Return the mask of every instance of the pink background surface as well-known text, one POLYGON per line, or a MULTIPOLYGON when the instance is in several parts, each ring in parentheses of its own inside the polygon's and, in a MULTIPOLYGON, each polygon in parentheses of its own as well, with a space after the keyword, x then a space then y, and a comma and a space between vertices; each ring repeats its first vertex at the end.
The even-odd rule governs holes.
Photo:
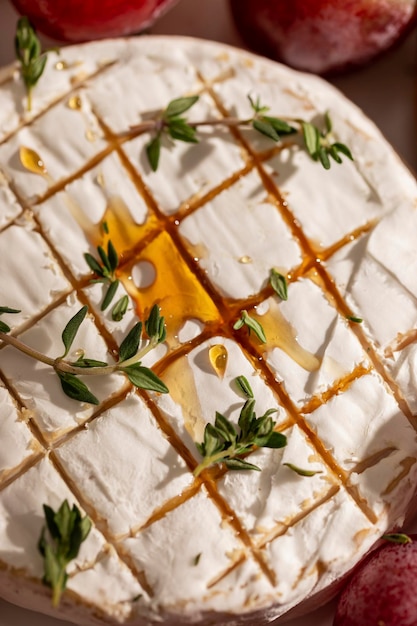
MULTIPOLYGON (((417 99, 416 94, 417 78, 417 31, 414 31, 397 49, 366 67, 344 76, 340 76, 330 81, 358 105, 379 127, 412 171, 417 172, 417 131, 416 127, 417 99)), ((240 47, 244 45, 233 25, 228 10, 227 0, 180 0, 178 4, 159 20, 150 32, 157 34, 170 34, 194 36, 226 43, 240 47)), ((67 622, 63 622, 20 609, 0 600, 0 626, 68 626, 67 622)), ((7 0, 0 0, 0 66, 13 61, 14 57, 13 41, 17 14, 7 0)), ((334 612, 334 601, 309 616, 288 622, 288 626, 331 626, 334 612)))

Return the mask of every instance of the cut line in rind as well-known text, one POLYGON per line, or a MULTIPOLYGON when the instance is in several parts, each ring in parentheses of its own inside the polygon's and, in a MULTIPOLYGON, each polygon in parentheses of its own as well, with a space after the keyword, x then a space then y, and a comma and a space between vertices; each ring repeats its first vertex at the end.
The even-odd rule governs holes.
MULTIPOLYGON (((265 168, 272 156, 277 157, 283 154, 281 149, 275 150, 273 155, 263 149, 258 151, 253 143, 237 131, 231 131, 234 145, 241 149, 244 159, 242 167, 234 170, 231 174, 200 196, 191 196, 179 203, 178 212, 167 214, 158 203, 144 173, 125 151, 127 145, 133 145, 134 140, 118 139, 106 121, 100 119, 100 112, 91 106, 99 126, 104 130, 104 140, 108 144, 87 162, 67 176, 56 182, 36 200, 26 199, 11 183, 11 188, 22 205, 22 213, 5 226, 4 233, 13 224, 21 226, 24 211, 32 208, 36 225, 35 230, 39 232, 57 263, 65 272, 66 278, 83 303, 93 304, 86 280, 87 266, 83 279, 76 278, 68 268, 68 263, 57 249, 58 242, 51 239, 42 220, 43 203, 55 201, 59 194, 85 174, 102 163, 104 159, 113 154, 119 154, 121 168, 132 181, 148 209, 148 218, 153 222, 148 232, 146 219, 144 223, 145 239, 133 248, 139 259, 152 242, 163 232, 167 231, 185 265, 195 274, 197 287, 207 294, 213 305, 216 316, 208 326, 208 332, 216 331, 237 344, 261 376, 271 387, 279 398, 279 403, 294 423, 301 427, 312 443, 316 442, 315 451, 334 475, 347 507, 355 505, 357 510, 365 513, 369 520, 377 525, 378 519, 371 507, 352 483, 348 474, 337 462, 313 434, 306 422, 307 412, 309 420, 313 412, 338 395, 343 395, 352 383, 367 376, 373 368, 373 374, 380 382, 381 388, 389 385, 395 400, 414 428, 414 421, 400 390, 372 342, 372 338, 365 333, 359 325, 346 324, 354 336, 358 338, 363 348, 364 356, 371 353, 372 368, 366 368, 353 364, 352 369, 326 389, 314 394, 298 407, 282 385, 275 380, 276 374, 262 355, 262 350, 257 341, 233 331, 231 325, 238 312, 246 304, 248 309, 262 305, 271 292, 265 293, 265 285, 259 284, 259 291, 244 298, 234 299, 224 297, 206 275, 204 270, 192 256, 180 236, 178 228, 188 217, 197 214, 200 209, 237 184, 240 179, 245 179, 253 172, 257 172, 264 186, 265 194, 274 196, 274 208, 292 230, 301 250, 302 260, 298 267, 286 268, 294 284, 317 273, 321 280, 316 282, 329 303, 335 303, 339 322, 351 311, 322 261, 327 262, 339 250, 350 242, 373 230, 377 221, 362 224, 325 249, 317 251, 315 242, 309 240, 291 209, 291 198, 283 198, 279 185, 279 179, 275 182, 265 168), (311 411, 305 411, 310 405, 311 411)), ((218 484, 222 476, 210 470, 202 475, 198 489, 191 488, 189 495, 183 500, 167 499, 165 511, 163 505, 155 508, 143 525, 139 524, 133 534, 139 536, 142 529, 157 529, 159 522, 177 510, 179 515, 181 507, 207 488, 207 499, 220 513, 226 526, 231 525, 237 535, 244 538, 243 544, 257 563, 270 585, 275 585, 275 573, 259 548, 274 549, 274 540, 283 537, 288 538, 299 523, 327 502, 326 497, 311 503, 306 512, 286 521, 286 527, 277 524, 276 531, 269 531, 268 539, 258 545, 254 543, 240 517, 219 493, 218 484)), ((203 59, 203 67, 195 66, 192 72, 204 83, 200 90, 214 98, 216 112, 231 113, 227 109, 227 99, 230 95, 226 88, 226 101, 222 101, 222 87, 229 87, 227 71, 218 69, 217 75, 210 76, 203 59)), ((148 402, 157 427, 162 429, 169 442, 182 457, 192 471, 194 462, 181 437, 168 424, 167 420, 158 407, 158 401, 148 399, 148 393, 140 392, 140 397, 148 402)), ((176 343, 168 356, 161 356, 156 363, 156 370, 163 378, 166 368, 179 359, 189 357, 193 350, 200 347, 207 338, 207 329, 193 337, 191 342, 176 343)), ((61 464, 54 461, 55 469, 74 494, 79 496, 77 499, 98 523, 99 517, 92 504, 87 504, 86 492, 78 491, 61 464)), ((54 442, 54 450, 50 455, 52 460, 57 459, 56 455, 66 444, 84 432, 83 425, 74 425, 54 442)), ((0 493, 6 491, 28 471, 43 461, 31 458, 4 482, 0 478, 0 493)), ((214 588, 233 571, 244 567, 248 555, 239 554, 229 567, 212 578, 209 587, 214 588)), ((104 414, 125 401, 127 392, 122 390, 113 400, 86 420, 85 427, 103 418, 104 414)), ((59 306, 64 304, 64 296, 60 296, 22 326, 25 332, 29 330, 31 324, 42 322, 45 317, 59 306)), ((106 539, 134 572, 138 579, 146 580, 146 572, 142 572, 127 559, 118 541, 106 533, 106 539)), ((103 337, 109 353, 113 353, 116 346, 102 320, 98 324, 99 314, 96 309, 94 325, 99 335, 103 337)), ((23 125, 30 127, 60 104, 64 103, 73 89, 60 96, 59 100, 51 102, 49 106, 23 125)), ((108 67, 105 71, 99 70, 87 79, 81 98, 88 98, 88 90, 93 89, 95 79, 111 74, 112 68, 108 67)), ((46 461, 49 452, 42 427, 38 425, 31 432, 43 447, 46 461)), ((200 51, 204 57, 206 47, 208 56, 221 47, 205 44, 200 51)), ((232 57, 251 60, 251 55, 229 51, 232 57)), ((13 389, 13 395, 22 407, 27 403, 19 397, 19 392, 13 389)), ((7 364, 1 379, 7 384, 7 364)), ((252 62, 263 66, 264 61, 254 57, 252 62)), ((12 132, 17 137, 22 125, 12 132)), ((217 65, 211 58, 207 66, 217 65)), ((265 62, 272 72, 275 66, 265 62)), ((129 255, 122 263, 129 264, 129 255)), ((364 549, 370 546, 371 540, 367 541, 364 549)), ((329 490, 329 498, 331 502, 333 492, 329 490)), ((2 143, 11 140, 11 134, 2 143)), ((9 383, 12 390, 14 384, 13 380, 9 383)), ((5 171, 6 177, 10 176, 10 172, 5 171)), ((152 586, 147 583, 149 593, 152 586)))

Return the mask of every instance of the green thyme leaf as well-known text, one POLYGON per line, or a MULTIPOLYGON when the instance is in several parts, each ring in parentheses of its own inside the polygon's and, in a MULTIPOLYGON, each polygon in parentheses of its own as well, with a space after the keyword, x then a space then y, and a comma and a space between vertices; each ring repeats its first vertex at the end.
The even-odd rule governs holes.
POLYGON ((363 319, 359 317, 353 315, 349 315, 345 318, 348 320, 354 323, 362 323, 363 321, 363 319))
POLYGON ((287 281, 286 277, 273 267, 270 272, 270 283, 272 287, 275 292, 282 300, 286 301, 288 298, 288 288, 287 281))
POLYGON ((289 135, 293 134, 297 132, 296 128, 292 126, 286 121, 279 118, 268 116, 262 116, 261 119, 270 124, 279 135, 289 135))
POLYGON ((154 137, 146 144, 145 148, 149 164, 153 172, 157 171, 159 163, 160 158, 161 146, 161 137, 159 133, 154 137))
POLYGON ((126 313, 128 308, 129 302, 129 297, 125 294, 116 302, 112 309, 112 317, 113 321, 121 321, 126 313))
POLYGON ((88 306, 83 306, 70 320, 65 327, 62 333, 62 340, 64 344, 65 350, 63 357, 67 356, 70 349, 77 333, 81 324, 85 318, 88 310, 88 306))
POLYGON ((16 309, 5 306, 0 306, 0 315, 4 313, 11 314, 17 314, 21 312, 21 311, 16 309))
POLYGON ((82 381, 74 375, 69 373, 57 371, 58 376, 60 380, 63 391, 69 397, 78 401, 95 405, 99 405, 99 400, 93 395, 83 381, 82 381))
POLYGON ((143 596, 143 594, 137 594, 137 595, 133 597, 131 601, 134 602, 138 602, 143 596))
POLYGON ((324 115, 325 127, 325 135, 327 135, 331 133, 333 128, 333 124, 331 119, 329 111, 326 111, 324 115))
POLYGON ((236 442, 237 438, 237 433, 233 425, 225 416, 218 412, 216 412, 215 423, 215 428, 218 434, 220 434, 223 439, 227 442, 228 441, 232 443, 236 442))
POLYGON ((241 410, 238 421, 238 424, 241 430, 241 439, 246 440, 248 436, 251 431, 251 428, 256 416, 254 411, 255 401, 254 397, 250 397, 245 403, 241 410))
POLYGON ((173 139, 178 140, 185 142, 192 143, 198 143, 198 140, 196 136, 196 129, 188 124, 185 119, 181 118, 170 118, 167 124, 167 129, 169 134, 173 139))
POLYGON ((266 343, 267 339, 264 330, 262 326, 258 321, 251 317, 249 315, 246 310, 241 310, 241 317, 237 320, 233 326, 234 329, 237 330, 241 328, 245 325, 249 330, 254 332, 257 337, 262 343, 266 343))
POLYGON ((297 474, 304 477, 311 477, 323 472, 320 470, 310 470, 298 467, 298 466, 291 463, 283 463, 285 464, 282 464, 286 466, 297 474))
POLYGON ((44 55, 40 56, 32 61, 30 74, 26 74, 25 81, 27 86, 31 87, 35 86, 42 74, 46 65, 47 57, 45 53, 44 55))
POLYGON ((248 462, 243 459, 236 458, 232 458, 224 461, 227 468, 233 470, 248 470, 261 471, 260 467, 254 464, 248 462))
POLYGON ((246 377, 242 375, 241 375, 235 378, 235 380, 236 384, 241 392, 248 398, 253 398, 254 396, 253 392, 249 383, 246 377))
POLYGON ((309 154, 313 159, 317 159, 318 150, 320 145, 320 135, 317 127, 310 123, 303 120, 301 123, 304 140, 306 148, 309 154))
POLYGON ((382 539, 393 543, 402 544, 412 543, 413 539, 409 536, 405 534, 401 533, 389 533, 382 536, 382 539))
POLYGON ((119 369, 126 374, 129 380, 135 387, 160 393, 168 393, 169 391, 166 385, 158 377, 154 372, 148 368, 143 366, 139 362, 125 367, 120 367, 119 369))
MULTIPOLYGON (((17 314, 21 312, 22 311, 6 306, 0 306, 0 315, 5 313, 8 314, 17 314)), ((11 329, 9 325, 2 321, 0 321, 0 332, 6 333, 10 332, 11 329)))
POLYGON ((263 447, 266 447, 276 449, 280 448, 285 447, 287 443, 287 439, 286 436, 278 432, 274 431, 269 435, 268 440, 264 443, 263 447))
POLYGON ((48 505, 43 505, 46 524, 43 528, 38 543, 38 549, 44 559, 44 572, 43 583, 52 588, 52 603, 54 607, 58 607, 61 596, 65 589, 68 577, 66 570, 69 563, 78 556, 81 545, 87 537, 91 529, 91 522, 87 516, 82 517, 81 512, 75 504, 70 508, 68 503, 65 499, 56 512, 48 505))
POLYGON ((175 99, 170 102, 165 110, 164 115, 165 118, 169 118, 178 116, 190 109, 199 99, 198 95, 193 96, 185 97, 175 99))
POLYGON ((203 456, 211 457, 222 449, 223 445, 222 441, 221 436, 217 431, 213 425, 209 423, 205 427, 203 443, 200 446, 200 451, 203 456))
POLYGON ((132 328, 122 342, 119 349, 119 362, 121 363, 135 356, 138 350, 141 337, 142 333, 142 322, 138 321, 132 328))
POLYGON ((250 103, 251 107, 256 114, 261 114, 266 112, 270 109, 269 108, 268 106, 263 106, 260 102, 259 96, 258 95, 255 101, 248 93, 248 99, 250 103))
POLYGON ((165 340, 166 336, 165 320, 163 316, 160 315, 160 310, 159 306, 155 304, 152 308, 150 312, 149 316, 145 322, 145 329, 147 334, 151 339, 155 339, 159 344, 165 340))
POLYGON ((350 150, 345 144, 337 142, 336 142, 332 144, 332 148, 338 152, 342 153, 344 155, 353 161, 354 159, 352 154, 350 150))
POLYGON ((317 155, 318 153, 318 158, 322 165, 326 170, 330 169, 331 165, 329 157, 329 152, 330 148, 325 147, 321 145, 318 150, 317 155))
POLYGON ((84 258, 90 268, 95 274, 99 276, 103 276, 103 270, 102 268, 96 259, 89 253, 84 253, 84 258))
POLYGON ((263 119, 254 119, 252 123, 253 128, 262 134, 273 140, 277 142, 280 138, 273 125, 263 119))
POLYGON ((328 148, 328 152, 329 156, 331 156, 336 163, 340 164, 342 163, 342 159, 339 154, 337 150, 334 146, 335 145, 330 145, 328 148))
POLYGON ((108 240, 107 255, 110 267, 112 274, 117 269, 119 261, 118 255, 113 244, 111 240, 108 240))
POLYGON ((71 364, 77 367, 87 368, 91 368, 106 367, 109 363, 102 361, 88 358, 84 358, 83 356, 71 364))
POLYGON ((105 270, 104 275, 110 275, 112 274, 112 270, 111 266, 110 261, 106 252, 103 248, 102 246, 97 246, 97 251, 99 255, 103 265, 103 269, 105 270))
POLYGON ((111 282, 110 283, 107 289, 101 305, 101 310, 103 311, 109 306, 112 301, 113 300, 118 288, 119 284, 119 281, 120 280, 116 279, 111 282))

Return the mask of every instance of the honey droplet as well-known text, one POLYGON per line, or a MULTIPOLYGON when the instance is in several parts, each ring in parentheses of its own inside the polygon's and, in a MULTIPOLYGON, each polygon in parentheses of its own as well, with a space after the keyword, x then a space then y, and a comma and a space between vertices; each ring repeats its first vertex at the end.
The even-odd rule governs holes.
POLYGON ((249 264, 253 262, 252 258, 250 256, 246 255, 243 256, 239 258, 239 262, 242 264, 249 264))
POLYGON ((73 110, 81 110, 82 108, 82 101, 80 96, 78 95, 74 95, 69 98, 69 99, 67 103, 68 107, 73 110))
POLYGON ((95 181, 100 187, 104 189, 105 187, 105 180, 104 176, 102 172, 99 172, 96 177, 95 180, 95 181))
POLYGON ((217 344, 210 347, 209 352, 209 357, 210 363, 219 378, 223 378, 226 370, 227 364, 228 355, 227 350, 223 344, 217 344))
POLYGON ((56 62, 54 68, 58 71, 62 71, 69 68, 68 64, 65 61, 61 60, 56 62))
POLYGON ((89 128, 86 132, 86 137, 89 142, 93 142, 96 141, 97 137, 97 133, 94 131, 90 129, 89 128))
POLYGON ((19 152, 20 159, 21 163, 25 169, 33 173, 38 174, 43 176, 47 175, 47 169, 42 159, 38 153, 32 149, 21 145, 19 152))

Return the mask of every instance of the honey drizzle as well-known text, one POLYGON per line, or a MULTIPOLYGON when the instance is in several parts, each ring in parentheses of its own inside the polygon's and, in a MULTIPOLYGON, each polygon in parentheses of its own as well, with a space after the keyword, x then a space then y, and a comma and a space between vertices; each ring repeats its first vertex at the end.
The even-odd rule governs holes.
POLYGON ((278 348, 282 350, 301 367, 307 371, 313 372, 320 368, 321 362, 317 356, 303 348, 298 342, 295 328, 287 320, 282 313, 280 307, 275 299, 269 300, 269 309, 264 315, 259 315, 255 310, 250 313, 252 317, 258 320, 264 329, 267 340, 265 352, 262 350, 263 346, 258 349, 265 355, 271 352, 274 348, 278 348))
MULTIPOLYGON (((262 167, 262 162, 268 156, 255 154, 236 128, 230 130, 247 154, 247 171, 257 167, 268 193, 273 195, 278 209, 291 229, 295 238, 299 240, 301 248, 304 254, 304 259, 297 273, 292 276, 299 278, 303 273, 311 268, 317 268, 324 279, 324 287, 331 296, 339 311, 346 311, 346 305, 323 268, 319 266, 313 247, 307 239, 272 181, 264 171, 262 167)), ((316 445, 317 452, 333 470, 339 478, 341 482, 357 503, 371 519, 374 515, 372 511, 367 511, 367 506, 349 485, 348 476, 340 470, 330 455, 317 444, 321 443, 307 427, 300 413, 293 405, 282 386, 277 384, 272 374, 263 360, 259 360, 251 345, 243 340, 242 347, 250 357, 256 369, 261 372, 268 381, 270 385, 278 394, 284 407, 292 418, 304 431, 316 445)), ((244 542, 254 553, 259 555, 249 536, 245 534, 236 514, 216 493, 214 478, 210 478, 207 483, 211 495, 216 502, 225 520, 231 519, 239 535, 244 538, 244 542)), ((68 179, 52 186, 39 202, 45 200, 64 188, 68 183, 80 177, 114 150, 122 152, 116 142, 110 138, 108 147, 68 179)), ((191 468, 196 465, 182 442, 160 414, 158 409, 151 403, 154 415, 160 425, 165 423, 165 431, 169 433, 169 439, 172 445, 178 449, 191 468)), ((229 303, 221 298, 213 291, 209 291, 215 304, 222 312, 228 311, 229 303)), ((172 362, 179 353, 183 354, 198 342, 194 341, 187 346, 180 346, 177 351, 164 359, 164 363, 172 362)), ((168 224, 172 239, 176 240, 171 223, 168 219, 163 217, 156 206, 156 212, 163 230, 168 224)), ((374 353, 372 361, 385 380, 390 380, 378 358, 374 353)), ((122 546, 114 545, 119 555, 138 576, 134 566, 123 552, 122 546)), ((63 468, 57 465, 56 468, 73 491, 77 495, 76 485, 72 485, 63 468)), ((227 115, 212 88, 207 88, 207 92, 211 95, 219 110, 227 115)), ((261 557, 260 561, 261 569, 271 581, 274 577, 274 572, 269 571, 267 566, 261 557)), ((184 216, 189 210, 194 210, 207 200, 206 196, 198 199, 192 207, 184 208, 184 216)), ((210 192, 214 196, 225 188, 224 182, 210 192)), ((200 283, 205 286, 204 276, 196 269, 195 274, 200 283)), ((363 346, 369 349, 366 339, 360 330, 359 334, 363 346)), ((330 257, 333 251, 329 249, 322 254, 322 259, 330 257)), ((185 253, 184 258, 191 268, 195 267, 185 253)), ((228 315, 224 315, 225 319, 231 321, 235 309, 228 315)), ((132 170, 132 166, 128 167, 126 158, 123 164, 128 172, 132 170)), ((55 102, 50 107, 68 97, 67 93, 55 102)), ((298 518, 294 518, 287 528, 297 524, 298 518)), ((72 433, 68 433, 58 443, 62 444, 72 433)), ((4 142, 19 129, 15 130, 0 142, 4 142)), ((397 400, 401 400, 398 390, 394 394, 397 400)), ((46 448, 46 442, 43 438, 42 433, 38 433, 46 448)), ((204 473, 208 476, 217 476, 218 473, 204 473)), ((218 319, 212 328, 222 323, 218 319)), ((60 262, 66 270, 66 276, 69 272, 61 260, 60 262)), ((321 502, 316 502, 313 508, 320 506, 321 502)), ((94 75, 101 73, 105 68, 101 68, 94 75)), ((395 389, 395 384, 391 381, 390 387, 395 389)), ((147 200, 153 202, 150 193, 147 200)), ((205 336, 204 331, 200 337, 201 341, 205 336)), ((79 284, 73 283, 74 288, 78 288, 79 284)), ((45 233, 39 228, 41 233, 45 238, 45 233)), ((145 587, 150 588, 144 580, 145 587)), ((233 183, 229 181, 226 186, 233 183)), ((406 404, 402 403, 401 409, 406 404)), ((45 113, 43 112, 33 119, 45 113)), ((327 401, 326 397, 321 401, 327 401)), ((139 175, 135 178, 140 180, 139 175)), ((340 247, 345 243, 341 242, 340 247)))
POLYGON ((169 390, 170 395, 175 403, 182 407, 183 413, 184 426, 193 441, 203 442, 205 426, 205 422, 202 416, 203 412, 201 406, 199 397, 194 378, 187 357, 176 359, 164 372, 163 379, 169 390), (181 402, 184 397, 188 397, 186 405, 181 402))
POLYGON ((4 135, 0 140, 0 145, 7 142, 19 132, 23 128, 31 125, 38 119, 44 116, 49 111, 62 102, 65 102, 73 92, 75 86, 79 88, 88 81, 92 81, 97 77, 105 72, 118 63, 114 61, 100 67, 89 75, 86 75, 80 80, 72 82, 70 90, 64 93, 51 101, 49 105, 37 113, 30 116, 30 118, 25 117, 21 117, 16 127, 12 130, 4 135))

